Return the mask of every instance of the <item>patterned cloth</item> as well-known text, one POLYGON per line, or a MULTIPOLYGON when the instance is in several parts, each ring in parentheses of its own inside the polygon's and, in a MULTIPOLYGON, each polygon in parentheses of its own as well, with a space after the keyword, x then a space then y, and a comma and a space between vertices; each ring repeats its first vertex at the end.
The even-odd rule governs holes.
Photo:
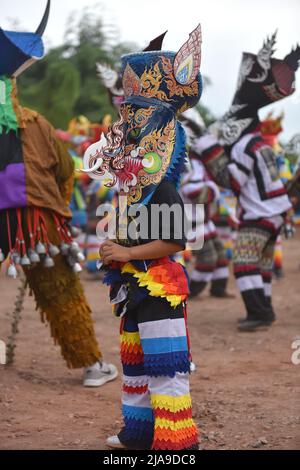
POLYGON ((231 148, 231 158, 225 153, 224 149, 212 135, 206 135, 198 140, 196 146, 199 153, 208 170, 220 184, 231 187, 238 197, 240 223, 234 250, 234 273, 246 307, 248 318, 268 320, 273 319, 275 315, 271 303, 271 282, 274 247, 277 236, 283 223, 283 215, 291 206, 283 184, 280 180, 276 163, 276 158, 271 148, 265 144, 260 135, 256 134, 246 134, 231 148))
POLYGON ((283 216, 278 216, 268 219, 261 219, 258 221, 243 221, 239 229, 235 246, 233 259, 234 265, 234 272, 238 286, 245 304, 248 319, 253 320, 272 320, 275 316, 271 301, 271 287, 273 260, 275 243, 283 222, 283 216))
POLYGON ((118 437, 124 445, 128 448, 162 450, 166 449, 179 450, 198 447, 198 433, 192 417, 191 401, 188 376, 190 365, 188 340, 184 309, 182 303, 173 310, 166 300, 148 298, 133 310, 127 312, 121 324, 121 357, 124 375, 123 381, 122 411, 124 419, 124 427, 118 437))
POLYGON ((254 220, 262 218, 267 218, 284 213, 291 208, 291 206, 283 184, 280 179, 275 155, 272 149, 263 140, 259 133, 245 135, 231 148, 230 158, 226 155, 223 148, 213 135, 207 135, 199 139, 196 144, 197 151, 202 157, 203 162, 218 183, 233 190, 238 198, 239 211, 244 220, 254 220))

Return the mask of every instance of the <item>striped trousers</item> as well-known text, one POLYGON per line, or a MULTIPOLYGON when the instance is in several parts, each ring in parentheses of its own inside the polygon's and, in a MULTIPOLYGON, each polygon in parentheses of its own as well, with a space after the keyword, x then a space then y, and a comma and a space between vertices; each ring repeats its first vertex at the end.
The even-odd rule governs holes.
POLYGON ((195 253, 196 260, 194 268, 191 275, 190 289, 191 297, 198 295, 204 290, 208 283, 211 283, 210 293, 214 296, 221 297, 225 294, 229 276, 229 261, 226 255, 224 247, 217 235, 215 235, 205 240, 202 249, 196 252, 195 253))
POLYGON ((123 367, 123 375, 122 412, 125 425, 119 434, 119 439, 126 447, 136 449, 171 450, 198 449, 198 434, 196 426, 192 418, 192 410, 189 386, 189 376, 190 362, 185 313, 183 305, 173 308, 165 299, 149 297, 144 300, 133 310, 127 312, 121 322, 121 359, 123 367))
POLYGON ((272 305, 271 296, 271 288, 272 274, 274 251, 276 240, 283 222, 283 216, 275 216, 269 219, 261 219, 254 221, 243 221, 239 228, 233 254, 234 272, 237 284, 242 296, 247 312, 247 318, 250 320, 272 320, 275 316, 272 305))

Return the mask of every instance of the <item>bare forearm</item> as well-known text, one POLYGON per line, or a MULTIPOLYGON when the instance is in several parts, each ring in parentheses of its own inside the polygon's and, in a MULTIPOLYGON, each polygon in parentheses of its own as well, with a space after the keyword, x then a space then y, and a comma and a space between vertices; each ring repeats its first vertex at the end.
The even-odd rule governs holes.
POLYGON ((167 242, 160 240, 156 240, 146 244, 128 248, 130 252, 129 256, 131 260, 141 260, 156 259, 171 255, 183 250, 181 245, 171 242, 167 242))
POLYGON ((100 245, 100 256, 104 264, 109 264, 114 261, 121 262, 128 262, 132 260, 149 260, 162 258, 173 254, 180 251, 183 249, 181 245, 171 242, 167 242, 159 240, 154 241, 146 244, 128 248, 117 244, 109 240, 108 240, 100 245))

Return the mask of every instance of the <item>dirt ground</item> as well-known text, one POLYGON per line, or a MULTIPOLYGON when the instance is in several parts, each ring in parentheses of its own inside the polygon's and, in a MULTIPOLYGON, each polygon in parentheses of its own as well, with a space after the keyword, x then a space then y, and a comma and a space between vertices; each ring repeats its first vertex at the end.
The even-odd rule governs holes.
MULTIPOLYGON (((202 434, 202 449, 300 449, 300 365, 293 365, 291 361, 293 339, 300 338, 300 233, 297 237, 285 243, 284 260, 285 278, 274 283, 274 303, 278 316, 276 324, 267 331, 246 334, 236 332, 236 320, 244 310, 233 280, 230 281, 230 290, 237 298, 225 300, 211 299, 206 292, 201 299, 191 302, 189 309, 189 322, 194 361, 198 370, 191 376, 194 415, 202 434)), ((82 370, 68 370, 60 356, 59 349, 53 345, 48 328, 40 322, 31 298, 27 297, 18 335, 15 363, 10 367, 0 366, 0 449, 105 449, 105 438, 118 430, 121 424, 120 405, 121 377, 99 389, 83 389, 81 382, 82 370)), ((87 295, 93 308, 97 334, 106 359, 120 366, 118 355, 118 320, 111 315, 106 289, 97 281, 88 281, 83 274, 87 295)), ((6 279, 2 272, 0 276, 0 339, 5 341, 9 334, 11 312, 16 293, 17 282, 6 279)))

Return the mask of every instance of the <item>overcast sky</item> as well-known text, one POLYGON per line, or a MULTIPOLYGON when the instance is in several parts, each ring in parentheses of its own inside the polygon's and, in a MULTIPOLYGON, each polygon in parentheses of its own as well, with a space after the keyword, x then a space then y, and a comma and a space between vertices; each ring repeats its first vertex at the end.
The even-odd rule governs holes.
MULTIPOLYGON (((223 114, 229 107, 235 88, 242 51, 258 52, 266 35, 274 32, 278 28, 276 57, 283 58, 300 39, 300 0, 148 0, 102 0, 102 6, 95 7, 95 13, 102 13, 105 23, 115 23, 119 31, 121 41, 133 41, 143 46, 151 39, 168 29, 163 48, 176 51, 188 37, 189 33, 201 22, 203 32, 202 59, 202 72, 211 78, 213 84, 205 90, 202 100, 217 116, 223 114)), ((16 18, 26 30, 35 30, 41 18, 47 0, 0 0, 0 27, 10 27, 12 18, 16 18)), ((49 44, 56 45, 61 43, 68 17, 71 12, 96 4, 95 0, 52 0, 51 16, 45 37, 49 44)), ((297 74, 297 91, 293 96, 270 107, 276 112, 284 111, 285 115, 283 139, 287 139, 300 130, 300 69, 297 74)), ((270 108, 264 108, 261 112, 261 117, 265 116, 270 108)))

